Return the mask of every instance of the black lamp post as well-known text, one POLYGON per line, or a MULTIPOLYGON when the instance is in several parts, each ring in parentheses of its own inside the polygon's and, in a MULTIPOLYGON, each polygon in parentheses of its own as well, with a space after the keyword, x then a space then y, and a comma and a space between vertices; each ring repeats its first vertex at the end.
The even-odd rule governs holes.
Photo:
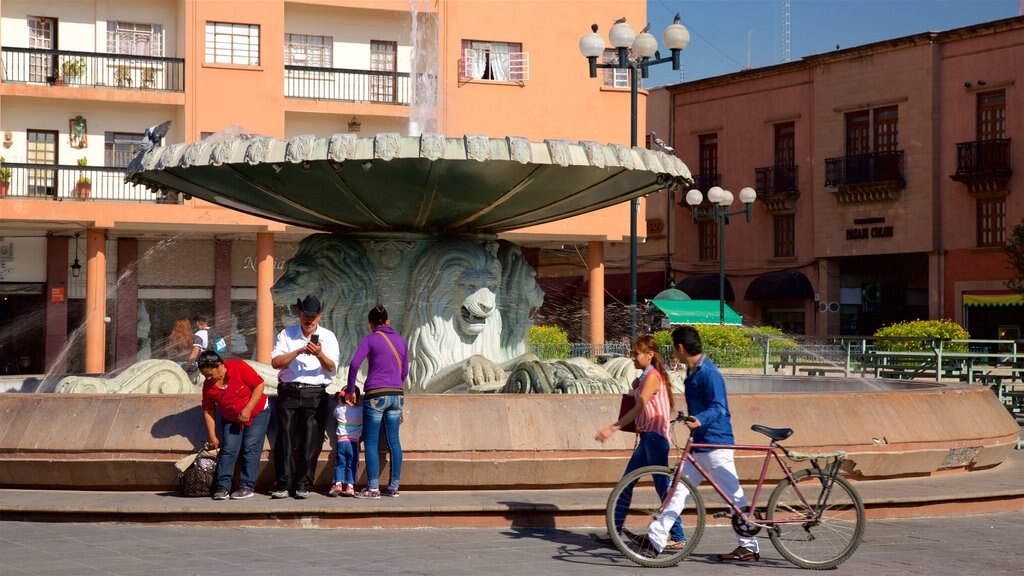
MULTIPOLYGON (((677 13, 673 23, 666 28, 662 36, 662 41, 671 52, 670 57, 661 58, 657 50, 657 40, 648 32, 649 24, 638 36, 624 18, 615 22, 609 32, 609 40, 617 54, 617 62, 600 63, 596 60, 605 53, 605 41, 597 34, 598 24, 591 25, 592 32, 583 36, 579 43, 580 52, 589 60, 590 78, 596 78, 598 68, 629 70, 630 102, 631 111, 630 124, 630 148, 637 147, 637 104, 639 78, 648 78, 648 67, 671 61, 673 70, 679 70, 681 51, 686 48, 690 39, 688 30, 680 23, 680 17, 677 13), (631 50, 636 54, 630 58, 631 50)), ((632 199, 630 207, 630 337, 635 340, 637 332, 636 320, 637 290, 637 223, 639 199, 632 199)))
POLYGON ((702 210, 698 207, 703 201, 703 195, 698 189, 692 189, 686 195, 686 201, 691 208, 693 222, 697 223, 699 218, 712 217, 717 225, 719 236, 718 248, 719 254, 719 278, 720 324, 724 324, 725 314, 724 226, 728 224, 730 216, 745 214, 747 223, 751 221, 753 203, 756 199, 756 192, 753 188, 745 187, 740 191, 739 196, 745 208, 735 211, 727 211, 733 202, 734 198, 731 192, 716 186, 708 190, 707 197, 712 206, 702 210))

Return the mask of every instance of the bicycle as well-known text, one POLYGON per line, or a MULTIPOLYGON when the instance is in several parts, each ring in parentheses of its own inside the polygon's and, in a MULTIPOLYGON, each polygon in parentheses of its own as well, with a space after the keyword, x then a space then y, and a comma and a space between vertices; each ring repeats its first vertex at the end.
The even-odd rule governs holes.
MULTIPOLYGON (((679 462, 674 469, 667 466, 649 466, 632 471, 620 480, 610 494, 606 510, 606 521, 611 539, 617 549, 634 563, 649 567, 665 567, 674 565, 689 556, 701 540, 706 522, 704 501, 692 482, 683 475, 684 464, 689 461, 729 507, 729 511, 718 513, 714 517, 732 516, 732 527, 739 535, 751 537, 765 529, 773 545, 784 558, 801 568, 810 569, 833 568, 851 557, 861 543, 865 522, 865 512, 861 498, 849 482, 840 476, 846 454, 842 451, 814 454, 799 453, 777 443, 792 436, 793 429, 752 425, 751 430, 765 435, 772 441, 767 445, 718 445, 693 443, 692 432, 682 449, 679 462), (759 477, 745 511, 723 491, 693 457, 691 451, 696 448, 720 448, 766 453, 759 477), (667 506, 678 489, 688 489, 689 495, 675 527, 682 527, 685 538, 681 546, 658 553, 647 537, 648 527, 663 514, 674 514, 667 506), (756 507, 773 456, 785 475, 774 488, 763 511, 756 507), (810 467, 794 473, 783 459, 782 455, 795 462, 809 462, 810 467)), ((671 425, 688 418, 680 411, 671 425)))

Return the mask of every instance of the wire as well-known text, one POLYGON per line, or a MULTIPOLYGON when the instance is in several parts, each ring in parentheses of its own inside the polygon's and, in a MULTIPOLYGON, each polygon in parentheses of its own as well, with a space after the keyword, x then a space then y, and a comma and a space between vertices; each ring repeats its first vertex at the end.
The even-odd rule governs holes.
MULTIPOLYGON (((738 62, 702 35, 691 25, 687 25, 688 30, 693 34, 705 42, 715 50, 730 61, 737 65, 738 69, 746 69, 745 65, 738 62)), ((670 10, 663 0, 658 0, 658 3, 668 14, 673 15, 677 12, 670 10)), ((686 24, 685 18, 682 22, 686 24)))

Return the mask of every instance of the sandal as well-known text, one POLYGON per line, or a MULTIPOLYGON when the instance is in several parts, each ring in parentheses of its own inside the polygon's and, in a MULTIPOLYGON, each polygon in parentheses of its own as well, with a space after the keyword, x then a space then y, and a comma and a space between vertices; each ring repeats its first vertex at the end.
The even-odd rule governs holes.
POLYGON ((676 551, 684 549, 686 546, 686 541, 677 541, 669 540, 664 547, 664 550, 676 551))

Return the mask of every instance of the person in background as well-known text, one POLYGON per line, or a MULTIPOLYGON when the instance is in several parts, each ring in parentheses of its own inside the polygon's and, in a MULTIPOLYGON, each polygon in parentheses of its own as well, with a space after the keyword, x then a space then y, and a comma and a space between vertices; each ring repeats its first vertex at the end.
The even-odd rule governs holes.
POLYGON ((334 482, 327 496, 336 496, 341 495, 354 496, 354 484, 357 478, 359 458, 359 445, 362 433, 363 408, 360 402, 361 398, 357 388, 354 401, 350 401, 342 392, 338 392, 334 414, 337 422, 336 439, 336 463, 334 475, 334 482))
POLYGON ((340 357, 339 344, 334 333, 320 325, 322 306, 317 296, 309 295, 296 303, 299 324, 287 327, 277 335, 272 353, 272 367, 279 370, 277 417, 278 427, 273 456, 277 480, 276 489, 270 493, 273 499, 286 498, 293 489, 294 497, 300 499, 307 498, 314 481, 317 462, 324 443, 329 400, 325 390, 336 373, 340 357))
POLYGON ((371 333, 361 341, 350 363, 346 391, 346 400, 354 403, 357 397, 356 376, 363 361, 369 359, 367 376, 363 389, 363 399, 364 449, 368 486, 363 490, 354 494, 356 498, 378 499, 382 496, 398 497, 402 462, 402 453, 399 432, 404 404, 404 392, 403 383, 408 375, 409 367, 407 344, 401 336, 391 328, 386 307, 378 305, 368 312, 368 323, 371 333), (386 440, 391 454, 390 481, 386 487, 380 488, 380 461, 378 446, 382 420, 384 424, 386 440))
MULTIPOLYGON (((594 439, 603 443, 617 431, 634 421, 639 439, 632 455, 624 471, 623 476, 639 468, 652 465, 667 466, 669 452, 671 447, 669 422, 673 416, 674 402, 671 392, 671 382, 660 353, 657 341, 650 335, 640 336, 633 344, 630 352, 635 368, 643 371, 633 384, 635 405, 616 422, 598 431, 594 439)), ((629 507, 632 495, 631 488, 628 493, 624 491, 617 509, 615 523, 618 530, 622 530, 625 512, 629 507)), ((672 526, 672 541, 664 546, 676 548, 684 546, 684 536, 680 522, 672 526)), ((667 493, 669 486, 668 482, 655 488, 662 497, 667 493)), ((600 543, 607 546, 613 546, 611 538, 595 538, 600 543)))
POLYGON ((198 369, 205 378, 202 391, 202 410, 210 444, 220 448, 216 474, 216 488, 212 497, 215 501, 228 499, 238 456, 242 457, 241 472, 237 489, 230 493, 230 499, 243 499, 252 497, 259 470, 259 464, 270 420, 267 397, 264 393, 264 381, 248 364, 240 360, 223 360, 215 351, 202 351, 198 358, 198 369), (219 410, 223 424, 218 437, 216 427, 215 410, 219 410))
POLYGON ((191 353, 186 362, 186 370, 191 372, 195 370, 196 362, 200 353, 205 350, 212 349, 210 337, 210 329, 209 318, 206 314, 198 313, 193 316, 193 321, 196 327, 193 339, 193 345, 191 353))
POLYGON ((165 354, 167 359, 175 362, 184 368, 189 362, 193 348, 194 338, 188 318, 179 318, 176 322, 172 331, 167 338, 165 349, 165 354))
MULTIPOLYGON (((719 370, 703 353, 702 343, 698 330, 691 326, 681 326, 672 332, 674 351, 686 367, 685 394, 688 416, 684 423, 691 431, 694 443, 711 444, 735 444, 724 378, 719 370)), ((717 484, 742 509, 747 509, 748 505, 738 479, 734 461, 734 450, 725 448, 717 449, 693 449, 692 455, 717 484)), ((680 485, 674 493, 665 510, 649 527, 648 537, 656 550, 661 550, 669 531, 668 527, 675 523, 690 493, 680 485)), ((717 555, 721 562, 756 561, 760 559, 757 537, 747 537, 736 534, 738 545, 731 553, 717 555)), ((704 477, 687 461, 682 472, 696 487, 700 484, 704 477)))

